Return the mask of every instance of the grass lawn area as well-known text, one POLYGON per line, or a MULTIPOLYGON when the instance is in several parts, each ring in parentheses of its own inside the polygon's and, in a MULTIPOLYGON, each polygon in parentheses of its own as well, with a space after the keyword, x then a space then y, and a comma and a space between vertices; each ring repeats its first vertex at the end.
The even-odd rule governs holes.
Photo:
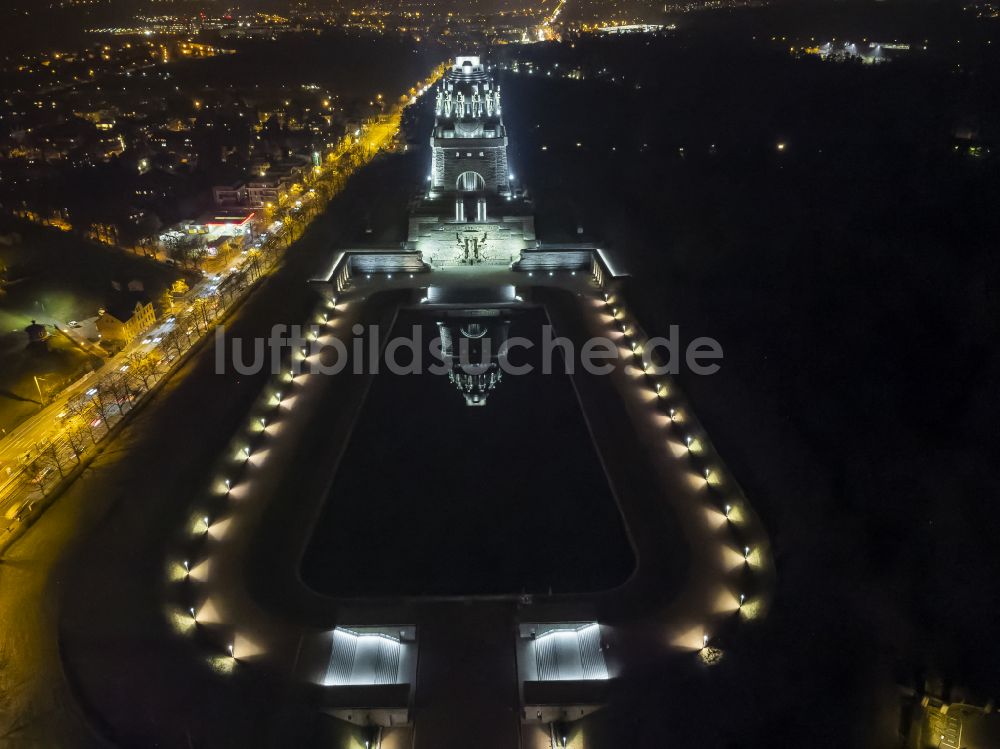
POLYGON ((22 328, 35 318, 48 317, 62 322, 95 316, 111 286, 112 280, 124 285, 133 280, 139 280, 144 284, 147 294, 154 300, 180 275, 178 271, 147 259, 85 241, 75 236, 8 220, 0 220, 0 233, 18 232, 22 242, 11 247, 0 245, 0 264, 6 265, 8 284, 5 295, 0 296, 0 331, 8 332, 15 328, 22 328))
POLYGON ((0 244, 0 265, 5 266, 7 285, 0 297, 0 428, 8 430, 37 409, 38 393, 32 376, 47 376, 47 381, 54 384, 71 381, 87 370, 89 357, 64 337, 57 335, 51 338, 48 352, 27 351, 27 337, 22 330, 33 320, 49 325, 96 316, 115 280, 123 286, 134 280, 141 281, 149 298, 155 301, 181 273, 153 261, 82 240, 78 237, 8 219, 0 219, 0 234, 18 233, 22 240, 9 246, 0 244))

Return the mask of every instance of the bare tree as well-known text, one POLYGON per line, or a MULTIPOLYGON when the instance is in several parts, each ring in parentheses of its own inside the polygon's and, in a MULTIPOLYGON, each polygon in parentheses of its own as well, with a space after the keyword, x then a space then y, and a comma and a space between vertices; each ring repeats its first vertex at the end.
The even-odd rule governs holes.
POLYGON ((75 459, 78 466, 87 446, 86 440, 89 435, 93 444, 93 435, 84 421, 77 416, 72 416, 64 421, 64 428, 63 432, 66 443, 75 459))
POLYGON ((148 391, 152 384, 156 379, 159 373, 160 365, 160 358, 153 352, 148 353, 139 351, 135 351, 128 355, 127 360, 129 367, 129 372, 142 383, 144 390, 148 391))
POLYGON ((172 350, 179 356, 183 353, 186 348, 187 342, 187 335, 180 330, 181 321, 177 320, 174 328, 169 331, 164 335, 162 343, 164 348, 168 352, 172 350))
POLYGON ((108 392, 107 383, 102 379, 97 385, 88 392, 95 414, 104 424, 106 428, 110 428, 109 418, 111 402, 110 393, 108 392))
POLYGON ((199 298, 195 301, 193 307, 193 315, 196 319, 200 317, 201 320, 204 324, 205 330, 207 331, 215 317, 218 306, 218 301, 216 297, 199 298))
POLYGON ((113 401, 117 408, 119 414, 124 414, 126 410, 126 406, 130 407, 132 402, 132 394, 128 384, 128 380, 123 373, 115 372, 102 379, 99 385, 99 394, 95 397, 105 396, 107 400, 113 401))
POLYGON ((82 395, 78 395, 66 403, 65 411, 80 421, 80 422, 87 430, 93 443, 96 444, 97 438, 94 428, 94 421, 99 417, 91 401, 82 395))
POLYGON ((52 440, 37 444, 38 456, 33 464, 36 469, 36 479, 44 494, 46 481, 54 469, 61 481, 65 476, 61 453, 56 442, 52 440))

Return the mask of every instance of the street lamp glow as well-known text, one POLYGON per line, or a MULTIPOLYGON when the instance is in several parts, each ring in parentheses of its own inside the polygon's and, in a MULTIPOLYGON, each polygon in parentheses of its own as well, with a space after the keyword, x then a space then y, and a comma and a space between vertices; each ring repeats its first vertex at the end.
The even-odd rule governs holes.
POLYGON ((685 437, 685 442, 686 446, 690 452, 690 450, 693 442, 693 438, 689 435, 685 437))
POLYGON ((196 612, 195 608, 190 606, 189 610, 192 620, 197 621, 196 612))
POLYGON ((676 414, 676 409, 670 407, 669 412, 669 417, 672 422, 675 418, 676 414))
POLYGON ((206 532, 210 525, 210 520, 208 516, 203 516, 202 521, 206 529, 206 532))
POLYGON ((727 520, 730 519, 730 513, 732 509, 731 505, 727 504, 726 503, 724 510, 724 514, 727 520))
POLYGON ((748 561, 749 556, 751 550, 749 546, 745 546, 743 555, 745 561, 748 561))

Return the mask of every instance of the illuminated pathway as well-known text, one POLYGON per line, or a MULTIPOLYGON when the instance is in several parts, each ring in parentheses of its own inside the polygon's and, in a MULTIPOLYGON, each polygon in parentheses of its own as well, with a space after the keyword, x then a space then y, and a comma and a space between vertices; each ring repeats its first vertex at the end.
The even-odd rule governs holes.
MULTIPOLYGON (((555 299, 545 303, 559 332, 580 323, 586 335, 612 338, 621 349, 613 374, 598 386, 615 388, 643 457, 654 469, 659 491, 638 501, 619 496, 638 553, 640 569, 626 585, 598 597, 605 639, 614 649, 609 675, 626 677, 656 653, 690 652, 709 665, 723 657, 726 627, 764 615, 773 575, 768 542, 757 520, 671 379, 644 374, 640 357, 646 339, 615 290, 599 287, 588 274, 458 270, 430 275, 360 278, 337 299, 336 308, 322 307, 309 322, 322 325, 319 344, 328 344, 334 335, 347 342, 353 323, 361 321, 368 297, 382 291, 456 280, 490 285, 513 284, 538 298, 569 293, 576 298, 577 320, 555 299), (674 515, 689 556, 689 572, 675 589, 663 589, 665 569, 651 562, 663 540, 644 533, 640 515, 662 501, 674 515)), ((408 600, 362 604, 331 600, 306 589, 293 573, 286 576, 285 606, 260 602, 245 577, 259 528, 271 503, 282 499, 282 482, 327 389, 339 386, 324 375, 302 373, 293 379, 287 370, 266 387, 231 442, 204 498, 191 508, 188 524, 166 561, 167 597, 163 608, 175 632, 191 640, 197 656, 223 675, 245 668, 260 668, 295 682, 322 684, 322 640, 335 624, 374 625, 388 621, 414 623, 423 628, 438 626, 444 602, 408 600)), ((534 601, 491 608, 495 621, 578 621, 592 615, 594 604, 581 596, 536 597, 534 601)), ((584 383, 577 382, 585 414, 594 412, 584 383)), ((594 434, 606 463, 616 459, 594 434)), ((421 720, 419 687, 416 720, 421 720)))

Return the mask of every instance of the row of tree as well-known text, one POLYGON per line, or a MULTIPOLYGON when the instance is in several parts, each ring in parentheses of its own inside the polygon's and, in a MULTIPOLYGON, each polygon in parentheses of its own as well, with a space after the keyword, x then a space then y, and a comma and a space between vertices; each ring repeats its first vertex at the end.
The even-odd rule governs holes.
MULTIPOLYGON (((126 354, 122 364, 101 378, 92 388, 68 400, 61 414, 59 427, 51 437, 39 443, 23 459, 21 488, 30 492, 39 489, 44 495, 57 486, 110 431, 169 370, 171 366, 218 322, 233 303, 275 266, 283 253, 305 230, 344 186, 350 174, 371 160, 391 139, 380 145, 347 136, 327 158, 327 163, 311 172, 300 187, 270 215, 266 216, 267 221, 281 220, 281 230, 268 236, 260 246, 248 250, 240 264, 211 294, 198 297, 186 308, 173 314, 173 323, 154 349, 126 354)), ((388 115, 384 124, 398 128, 401 111, 388 115)))

